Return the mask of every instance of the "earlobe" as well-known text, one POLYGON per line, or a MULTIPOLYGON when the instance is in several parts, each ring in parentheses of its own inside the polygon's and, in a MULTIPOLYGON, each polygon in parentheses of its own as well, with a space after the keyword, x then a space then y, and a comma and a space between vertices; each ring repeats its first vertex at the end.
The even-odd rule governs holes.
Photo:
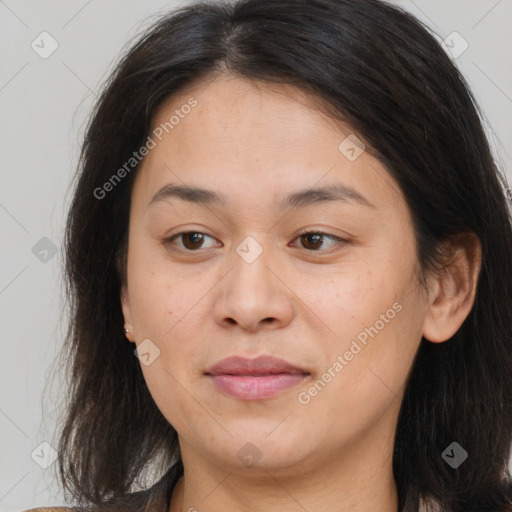
POLYGON ((124 329, 125 335, 129 341, 134 342, 133 335, 133 331, 130 306, 127 287, 123 283, 121 290, 121 296, 120 296, 124 321, 124 329))
POLYGON ((448 262, 443 269, 431 278, 431 289, 429 295, 428 308, 423 327, 423 337, 432 342, 437 343, 443 342, 451 338, 459 329, 469 314, 474 304, 481 265, 481 245, 477 236, 472 233, 465 233, 452 237, 448 247, 449 255, 448 262))

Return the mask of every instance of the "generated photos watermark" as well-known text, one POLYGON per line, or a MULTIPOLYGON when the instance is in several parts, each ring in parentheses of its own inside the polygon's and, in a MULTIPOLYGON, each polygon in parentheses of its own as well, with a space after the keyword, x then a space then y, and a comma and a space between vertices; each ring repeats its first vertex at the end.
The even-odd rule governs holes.
POLYGON ((156 139, 160 142, 165 134, 170 133, 192 110, 198 103, 196 99, 192 97, 178 109, 174 109, 174 114, 170 116, 169 120, 157 126, 147 138, 146 142, 140 147, 138 151, 134 151, 131 157, 100 187, 94 189, 93 194, 96 199, 100 200, 106 197, 107 193, 113 190, 116 185, 120 183, 122 179, 134 169, 141 162, 144 157, 148 155, 150 150, 156 147, 157 143, 156 139))
POLYGON ((361 352, 363 348, 367 346, 369 336, 373 339, 391 320, 395 318, 396 314, 402 311, 403 307, 400 302, 395 302, 386 312, 379 315, 379 319, 371 326, 366 328, 357 335, 356 339, 352 340, 349 350, 345 351, 343 355, 338 355, 336 359, 330 367, 306 390, 299 392, 297 398, 300 404, 306 405, 325 388, 328 383, 332 381, 349 363, 354 357, 361 352))

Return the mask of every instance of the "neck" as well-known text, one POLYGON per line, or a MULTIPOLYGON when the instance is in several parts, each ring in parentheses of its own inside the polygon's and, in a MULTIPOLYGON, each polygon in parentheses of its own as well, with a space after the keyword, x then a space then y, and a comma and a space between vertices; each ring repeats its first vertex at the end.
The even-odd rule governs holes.
POLYGON ((340 450, 327 456, 315 457, 301 463, 300 467, 264 467, 240 468, 223 466, 203 458, 186 445, 181 448, 185 473, 175 487, 168 512, 228 512, 235 511, 268 512, 287 510, 335 510, 339 512, 398 512, 398 495, 392 471, 392 453, 393 439, 374 435, 373 439, 366 436, 350 444, 350 449, 340 450))

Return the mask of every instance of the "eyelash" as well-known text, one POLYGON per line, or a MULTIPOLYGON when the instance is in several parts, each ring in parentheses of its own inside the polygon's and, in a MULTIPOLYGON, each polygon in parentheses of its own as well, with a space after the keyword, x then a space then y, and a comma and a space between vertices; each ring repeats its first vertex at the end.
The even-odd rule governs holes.
MULTIPOLYGON (((181 251, 190 253, 199 252, 201 251, 201 248, 194 250, 189 249, 180 247, 176 248, 168 246, 175 245, 173 241, 181 236, 185 234, 198 234, 205 235, 211 238, 215 238, 206 233, 198 231, 182 231, 171 236, 163 241, 163 244, 171 250, 176 251, 181 251)), ((350 242, 349 240, 343 239, 334 235, 327 233, 323 231, 313 230, 315 231, 305 231, 298 234, 294 240, 307 235, 318 235, 335 240, 343 246, 350 242)), ((315 250, 303 249, 309 252, 325 252, 327 251, 315 250)))

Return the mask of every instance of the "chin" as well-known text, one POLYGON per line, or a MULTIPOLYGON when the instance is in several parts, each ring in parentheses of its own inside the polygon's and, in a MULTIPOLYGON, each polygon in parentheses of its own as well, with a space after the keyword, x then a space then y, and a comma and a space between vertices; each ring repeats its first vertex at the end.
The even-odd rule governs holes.
POLYGON ((220 453, 215 457, 224 460, 229 467, 233 465, 237 468, 258 469, 274 469, 285 468, 303 462, 304 458, 308 457, 311 447, 302 434, 292 435, 286 430, 278 431, 283 425, 278 426, 274 421, 272 428, 258 428, 262 425, 253 425, 248 429, 239 428, 236 433, 232 432, 233 438, 223 437, 224 445, 219 442, 215 444, 221 447, 220 453))

